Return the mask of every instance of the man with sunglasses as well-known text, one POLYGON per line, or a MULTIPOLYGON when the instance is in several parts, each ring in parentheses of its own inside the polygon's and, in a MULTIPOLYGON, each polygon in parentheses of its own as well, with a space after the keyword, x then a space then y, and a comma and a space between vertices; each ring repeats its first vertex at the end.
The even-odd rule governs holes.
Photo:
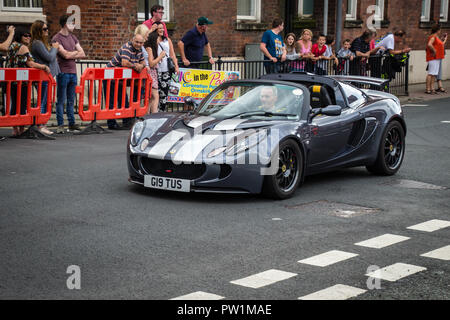
POLYGON ((163 25, 164 29, 164 35, 167 39, 168 37, 168 33, 166 25, 162 20, 164 13, 164 7, 158 4, 153 6, 150 10, 151 14, 152 17, 144 22, 143 24, 147 26, 151 32, 155 31, 157 29, 158 25, 157 23, 159 22, 163 25))
POLYGON ((58 54, 58 63, 61 71, 57 76, 57 99, 56 110, 58 126, 57 133, 64 133, 64 124, 63 113, 64 103, 66 103, 66 111, 69 124, 69 131, 79 131, 80 129, 79 125, 75 123, 74 113, 75 89, 77 85, 76 64, 76 59, 82 59, 87 57, 77 38, 73 33, 75 26, 74 22, 67 13, 60 18, 60 24, 62 29, 52 38, 52 43, 59 43, 58 54))

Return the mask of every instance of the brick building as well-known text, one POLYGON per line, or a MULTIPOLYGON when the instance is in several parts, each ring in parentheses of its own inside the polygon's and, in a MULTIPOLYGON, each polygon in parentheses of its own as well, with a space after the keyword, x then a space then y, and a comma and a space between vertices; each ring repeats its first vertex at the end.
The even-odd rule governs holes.
MULTIPOLYGON (((199 16, 206 16, 215 23, 207 30, 214 56, 235 57, 244 57, 246 44, 258 44, 264 31, 270 27, 272 20, 276 17, 282 17, 286 23, 285 32, 292 31, 299 35, 303 28, 310 28, 317 34, 324 31, 328 34, 335 34, 337 30, 336 21, 338 0, 149 0, 149 7, 158 2, 165 6, 165 19, 171 37, 174 42, 178 41, 188 29, 192 28, 199 16)), ((145 20, 144 0, 87 0, 83 1, 73 0, 5 0, 0 3, 0 38, 5 38, 6 24, 29 24, 37 19, 46 20, 49 25, 51 34, 57 33, 59 16, 71 9, 75 11, 69 11, 75 13, 78 6, 80 10, 81 30, 75 30, 90 60, 99 60, 110 59, 119 47, 129 39, 136 25, 145 20)), ((382 34, 397 29, 404 29, 407 33, 406 42, 409 47, 413 48, 410 73, 410 82, 422 82, 425 71, 425 43, 433 22, 440 22, 444 32, 450 32, 450 24, 448 20, 449 0, 342 0, 342 13, 341 38, 353 39, 361 34, 367 27, 368 18, 375 14, 378 25, 378 33, 382 34), (381 10, 377 12, 368 10, 370 5, 377 5, 381 10)), ((450 64, 445 60, 445 77, 450 78, 450 64)))

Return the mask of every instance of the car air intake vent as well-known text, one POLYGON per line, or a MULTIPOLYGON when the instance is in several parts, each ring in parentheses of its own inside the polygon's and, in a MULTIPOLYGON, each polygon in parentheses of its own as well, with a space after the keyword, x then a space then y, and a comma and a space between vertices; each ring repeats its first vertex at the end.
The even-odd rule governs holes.
POLYGON ((364 133, 365 127, 365 121, 366 120, 362 119, 353 124, 353 126, 351 134, 350 133, 348 144, 351 146, 355 147, 359 144, 364 133))
POLYGON ((142 167, 146 173, 155 176, 175 178, 181 179, 194 180, 199 178, 205 173, 206 169, 206 164, 176 164, 170 160, 161 160, 142 157, 141 156, 140 161, 142 167))

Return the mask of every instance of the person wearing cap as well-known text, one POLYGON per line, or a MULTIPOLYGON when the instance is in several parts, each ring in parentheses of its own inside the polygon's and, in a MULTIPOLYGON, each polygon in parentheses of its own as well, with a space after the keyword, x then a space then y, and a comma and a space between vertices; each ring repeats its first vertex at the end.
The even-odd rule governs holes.
POLYGON ((185 67, 187 67, 193 62, 197 62, 202 61, 203 57, 204 48, 206 47, 209 59, 209 63, 213 64, 215 63, 213 58, 210 44, 206 35, 207 26, 214 23, 205 17, 198 18, 196 26, 192 29, 188 31, 178 43, 179 48, 182 61, 185 67))

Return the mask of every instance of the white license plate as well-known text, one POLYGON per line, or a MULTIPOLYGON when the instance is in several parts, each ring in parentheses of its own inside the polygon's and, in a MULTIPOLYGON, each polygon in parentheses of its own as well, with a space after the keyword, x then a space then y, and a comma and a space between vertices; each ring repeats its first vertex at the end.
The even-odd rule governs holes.
POLYGON ((154 176, 150 175, 145 175, 144 180, 144 186, 150 188, 183 192, 190 192, 191 181, 189 180, 180 179, 154 176))

